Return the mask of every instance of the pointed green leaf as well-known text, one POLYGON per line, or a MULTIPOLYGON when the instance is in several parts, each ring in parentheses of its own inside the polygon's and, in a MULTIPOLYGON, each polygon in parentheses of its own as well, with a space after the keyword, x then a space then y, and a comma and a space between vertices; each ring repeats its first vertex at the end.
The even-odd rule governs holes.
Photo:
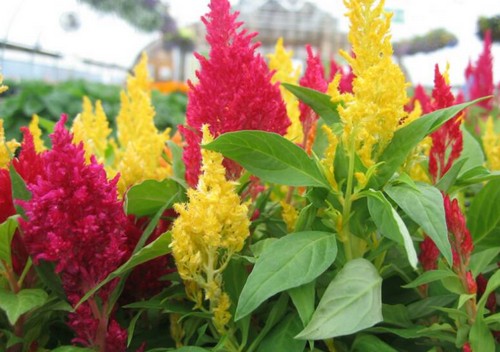
POLYGON ((315 90, 305 87, 298 86, 285 83, 282 83, 283 86, 292 93, 304 103, 311 107, 327 124, 332 125, 340 122, 340 118, 337 111, 337 107, 340 103, 333 103, 330 96, 315 90))
POLYGON ((408 260, 411 266, 416 270, 418 263, 418 257, 411 237, 405 224, 399 215, 394 209, 390 203, 380 191, 367 190, 365 191, 368 196, 368 207, 370 214, 378 229, 384 236, 400 244, 404 245, 408 260))
MULTIPOLYGON (((11 164, 9 171, 12 187, 12 194, 13 200, 28 200, 31 198, 31 194, 28 190, 24 181, 12 165, 11 164)), ((15 207, 18 214, 24 215, 24 209, 15 202, 15 207)))
POLYGON ((451 277, 456 277, 456 275, 453 271, 449 270, 434 270, 430 271, 427 271, 411 282, 401 287, 408 288, 413 288, 432 282, 451 277))
POLYGON ((315 280, 308 283, 288 290, 288 292, 297 311, 304 326, 308 324, 312 316, 314 311, 315 297, 315 280))
POLYGON ((471 328, 469 335, 471 346, 473 351, 490 352, 495 352, 495 340, 487 325, 486 324, 482 315, 478 314, 471 328))
POLYGON ((269 334, 264 338, 257 351, 260 352, 276 352, 279 345, 279 351, 294 352, 303 352, 306 342, 302 340, 297 340, 293 338, 302 328, 300 321, 296 314, 290 314, 271 330, 269 334))
POLYGON ((4 310, 11 325, 16 323, 20 316, 34 309, 43 305, 48 300, 48 294, 44 290, 38 289, 25 289, 20 291, 16 294, 10 291, 0 288, 0 308, 4 310))
POLYGON ((176 202, 182 201, 183 190, 182 186, 178 183, 170 179, 161 181, 153 180, 147 180, 130 188, 126 194, 126 199, 125 206, 127 214, 133 214, 139 217, 155 214, 159 209, 167 203, 171 205, 176 202))
POLYGON ((326 290, 310 322, 306 327, 296 338, 317 340, 352 334, 370 327, 382 321, 382 303, 381 299, 382 279, 373 264, 365 259, 359 258, 348 262, 332 281, 326 290))
POLYGON ((388 185, 384 189, 391 199, 414 221, 419 225, 434 242, 449 264, 452 265, 452 255, 451 246, 449 242, 443 200, 441 193, 435 187, 422 183, 416 183, 418 190, 402 184, 396 186, 388 185))
POLYGON ((361 352, 397 352, 397 350, 393 348, 375 336, 373 335, 360 334, 356 338, 352 346, 351 351, 356 352, 356 351, 361 352))
POLYGON ((337 252, 336 238, 332 233, 309 231, 291 234, 283 237, 266 247, 258 259, 241 293, 235 315, 236 321, 251 313, 264 301, 276 293, 305 284, 313 280, 326 270, 334 262, 337 252))
POLYGON ((1 260, 7 263, 7 265, 12 266, 11 247, 11 243, 16 230, 18 226, 18 215, 14 215, 6 219, 7 220, 0 225, 0 260, 1 260))
POLYGON ((467 225, 473 238, 475 246, 480 246, 483 242, 490 247, 496 244, 496 246, 500 246, 500 241, 498 236, 500 223, 500 180, 492 180, 476 195, 472 201, 468 214, 467 225))
POLYGON ((462 110, 486 98, 481 98, 474 101, 456 105, 444 109, 438 110, 423 116, 396 131, 391 141, 377 161, 383 163, 378 169, 375 175, 370 179, 368 187, 370 188, 379 189, 391 178, 396 170, 402 165, 410 151, 426 136, 434 131, 462 110))
POLYGON ((305 151, 292 142, 277 134, 263 131, 237 131, 223 134, 210 143, 203 146, 204 149, 216 151, 237 162, 249 171, 265 181, 292 186, 314 186, 330 188, 329 183, 321 172, 316 162, 309 157, 305 151))

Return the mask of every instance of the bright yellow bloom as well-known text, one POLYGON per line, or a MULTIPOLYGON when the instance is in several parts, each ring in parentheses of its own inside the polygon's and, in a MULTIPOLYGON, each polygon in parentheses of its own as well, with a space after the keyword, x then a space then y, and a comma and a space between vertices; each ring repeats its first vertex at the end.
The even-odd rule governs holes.
POLYGON ((484 148, 487 160, 488 167, 492 170, 500 170, 500 134, 495 133, 493 117, 489 116, 486 123, 486 129, 484 134, 482 138, 484 148))
POLYGON ((2 84, 3 80, 3 75, 0 74, 0 94, 4 92, 8 89, 8 87, 2 84))
POLYGON ((289 233, 294 232, 295 226, 298 219, 299 214, 297 210, 290 204, 284 201, 281 201, 280 203, 282 207, 282 217, 287 227, 287 230, 289 233))
MULTIPOLYGON (((286 51, 283 45, 283 38, 279 38, 276 45, 274 54, 269 54, 269 68, 276 71, 275 72, 272 78, 273 84, 277 82, 298 85, 298 81, 300 73, 300 68, 298 67, 294 70, 292 59, 293 51, 286 51)), ((292 93, 282 86, 280 86, 280 91, 286 106, 288 116, 292 124, 288 128, 285 137, 292 141, 301 143, 303 140, 303 130, 300 118, 299 101, 292 93)))
MULTIPOLYGON (((232 255, 242 249, 245 241, 249 234, 248 208, 246 204, 241 204, 240 199, 236 191, 236 183, 226 180, 222 154, 202 149, 202 172, 196 189, 188 189, 187 194, 189 200, 188 204, 175 204, 174 208, 179 214, 172 227, 172 251, 179 274, 186 283, 186 291, 191 299, 199 304, 199 291, 203 290, 205 299, 210 300, 210 307, 217 321, 216 326, 224 323, 227 319, 229 303, 225 302, 224 294, 222 290, 222 272, 232 255)), ((213 139, 209 132, 208 125, 203 125, 203 144, 209 143, 213 139)))
POLYGON ((31 121, 29 125, 29 130, 31 134, 33 137, 34 146, 37 153, 41 153, 42 151, 46 150, 46 148, 42 139, 42 132, 39 126, 39 116, 36 114, 34 114, 31 121))
POLYGON ((114 163, 110 168, 111 174, 119 172, 121 176, 118 185, 119 191, 122 193, 131 186, 144 180, 149 179, 163 180, 171 174, 171 165, 162 162, 165 145, 169 138, 169 128, 160 134, 154 124, 155 111, 151 101, 151 82, 147 70, 147 56, 143 54, 140 61, 134 69, 134 75, 127 78, 127 91, 121 91, 121 107, 117 119, 117 150, 115 148, 114 163))
POLYGON ((13 139, 9 141, 5 141, 5 132, 3 126, 3 119, 0 119, 0 168, 7 168, 10 162, 12 156, 15 150, 20 144, 13 139))
POLYGON ((392 60, 393 51, 390 41, 391 37, 389 32, 391 15, 383 12, 384 0, 375 5, 375 0, 343 0, 349 10, 347 14, 351 23, 349 35, 354 57, 343 51, 339 52, 350 65, 355 77, 353 81, 353 94, 348 93, 342 94, 338 93, 339 74, 331 83, 328 91, 334 102, 341 100, 345 103, 337 108, 344 127, 343 140, 345 146, 355 149, 366 167, 374 165, 378 157, 390 141, 401 120, 407 116, 403 106, 408 102, 405 78, 401 70, 392 60))
POLYGON ((103 163, 105 159, 105 154, 108 147, 108 139, 112 131, 110 129, 108 120, 102 106, 101 101, 96 100, 95 111, 89 98, 84 96, 83 101, 83 108, 81 113, 74 119, 72 129, 74 134, 73 141, 75 143, 83 142, 85 151, 85 156, 87 163, 89 162, 91 155, 95 155, 99 162, 103 163))

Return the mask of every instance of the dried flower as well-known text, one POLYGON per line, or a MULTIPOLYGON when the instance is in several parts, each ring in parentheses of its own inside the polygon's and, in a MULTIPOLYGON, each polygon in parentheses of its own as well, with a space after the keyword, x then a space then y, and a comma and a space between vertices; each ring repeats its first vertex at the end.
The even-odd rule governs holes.
MULTIPOLYGON (((228 0, 211 0, 209 13, 201 18, 207 29, 207 41, 211 48, 208 59, 196 53, 201 67, 196 74, 199 80, 198 85, 188 81, 190 87, 187 111, 186 127, 181 130, 182 134, 191 129, 188 135, 184 134, 187 144, 183 157, 186 167, 186 178, 189 185, 195 187, 200 171, 200 147, 196 141, 201 135, 200 131, 203 124, 209 124, 211 133, 216 137, 225 132, 243 130, 264 130, 284 135, 290 124, 285 105, 277 84, 271 84, 272 75, 262 57, 254 51, 258 45, 250 42, 255 35, 237 29, 243 24, 235 21, 239 13, 230 13, 230 5, 228 0)), ((224 162, 229 178, 239 178, 242 168, 235 163, 224 162)))

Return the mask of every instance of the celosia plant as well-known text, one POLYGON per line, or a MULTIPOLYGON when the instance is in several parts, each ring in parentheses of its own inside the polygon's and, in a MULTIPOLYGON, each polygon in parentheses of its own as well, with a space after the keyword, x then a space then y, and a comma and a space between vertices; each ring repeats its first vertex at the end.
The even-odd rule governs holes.
POLYGON ((83 110, 73 125, 74 135, 64 128, 64 118, 56 125, 51 144, 44 147, 36 116, 29 128, 24 128, 21 148, 0 133, 0 350, 10 352, 39 351, 257 351, 495 351, 500 337, 497 297, 500 284, 498 228, 500 223, 500 183, 498 167, 498 107, 493 106, 486 124, 481 121, 471 132, 462 123, 462 114, 476 115, 471 107, 480 100, 464 103, 454 95, 446 71, 435 70, 435 84, 431 96, 418 84, 413 91, 392 56, 390 14, 384 11, 384 0, 345 0, 352 49, 341 53, 349 67, 332 66, 331 83, 325 80, 322 54, 309 47, 306 71, 299 77, 280 39, 268 65, 256 51, 255 35, 246 33, 227 0, 211 0, 203 21, 207 27, 208 57, 199 56, 198 82, 190 82, 188 116, 174 142, 154 127, 146 60, 143 56, 123 93, 116 131, 111 131, 99 103, 84 102, 83 110))

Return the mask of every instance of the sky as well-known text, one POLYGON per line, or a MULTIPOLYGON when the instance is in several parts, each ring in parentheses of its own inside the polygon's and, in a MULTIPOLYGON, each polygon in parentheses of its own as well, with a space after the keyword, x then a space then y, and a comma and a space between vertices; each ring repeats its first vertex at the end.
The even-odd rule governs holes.
MULTIPOLYGON (((64 53, 69 61, 73 58, 89 58, 99 61, 113 63, 126 67, 130 67, 138 52, 159 36, 155 34, 147 34, 133 28, 120 19, 114 16, 99 14, 75 0, 0 0, 0 40, 6 40, 31 46, 38 45, 47 50, 64 53), (73 32, 64 32, 59 24, 62 12, 77 11, 81 24, 80 30, 73 32)), ((453 85, 463 85, 465 68, 469 60, 476 61, 482 49, 482 44, 475 34, 477 18, 481 15, 491 16, 500 13, 500 0, 386 0, 386 8, 394 9, 402 13, 403 23, 392 23, 392 34, 394 41, 424 34, 430 30, 442 27, 455 34, 459 39, 459 44, 456 48, 444 49, 429 55, 421 54, 406 58, 403 62, 409 72, 414 83, 432 84, 435 63, 443 67, 449 62, 450 66, 450 78, 453 85)), ((208 0, 165 0, 170 4, 172 14, 181 26, 197 21, 207 10, 208 0)), ((310 0, 333 16, 339 18, 341 30, 348 31, 348 22, 344 16, 345 10, 342 0, 310 0)), ((500 44, 494 44, 492 53, 497 59, 494 63, 494 72, 495 82, 500 81, 500 44)))

